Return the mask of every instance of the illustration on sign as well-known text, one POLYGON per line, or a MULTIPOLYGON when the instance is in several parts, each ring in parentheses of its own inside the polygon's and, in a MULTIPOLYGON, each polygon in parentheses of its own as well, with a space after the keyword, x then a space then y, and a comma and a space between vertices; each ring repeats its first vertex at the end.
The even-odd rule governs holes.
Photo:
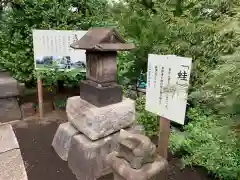
POLYGON ((70 47, 70 44, 82 38, 88 31, 77 31, 57 30, 33 30, 33 42, 34 52, 35 70, 55 69, 64 70, 69 70, 86 71, 86 61, 85 50, 75 50, 70 47))
POLYGON ((174 55, 158 55, 150 54, 148 60, 147 86, 146 91, 146 110, 168 119, 177 123, 184 124, 185 114, 186 108, 188 87, 190 78, 191 65, 192 59, 188 58, 179 57, 174 55))

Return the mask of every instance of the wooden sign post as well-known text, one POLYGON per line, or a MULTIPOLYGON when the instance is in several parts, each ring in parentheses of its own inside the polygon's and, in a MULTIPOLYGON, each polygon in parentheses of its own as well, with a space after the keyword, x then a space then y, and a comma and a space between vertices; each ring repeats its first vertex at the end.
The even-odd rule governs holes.
POLYGON ((159 132, 158 149, 159 155, 163 157, 165 159, 169 158, 168 157, 168 144, 170 132, 170 121, 167 119, 163 117, 160 117, 160 127, 159 132))
POLYGON ((44 110, 43 109, 43 97, 42 84, 42 80, 40 76, 38 76, 37 83, 37 87, 38 97, 39 111, 39 115, 41 120, 43 118, 43 114, 44 110))
POLYGON ((187 95, 190 76, 191 66, 192 59, 188 58, 180 57, 173 55, 158 55, 150 54, 148 60, 147 84, 146 93, 146 110, 158 115, 159 115, 160 119, 160 129, 159 134, 158 149, 159 155, 167 159, 168 153, 168 144, 170 132, 170 120, 180 124, 184 125, 186 107, 187 99, 187 95))
MULTIPOLYGON (((87 70, 78 64, 85 64, 86 59, 85 55, 85 51, 80 50, 76 51, 70 47, 70 43, 71 44, 78 39, 81 39, 88 31, 78 31, 72 30, 74 31, 64 30, 40 30, 32 29, 33 36, 33 40, 34 62, 36 71, 41 70, 46 71, 50 70, 54 70, 57 68, 60 70, 71 70, 76 69, 80 71, 85 71, 87 70)), ((43 101, 43 93, 42 80, 40 76, 37 71, 37 87, 38 97, 39 111, 40 119, 42 119, 44 114, 43 101)))

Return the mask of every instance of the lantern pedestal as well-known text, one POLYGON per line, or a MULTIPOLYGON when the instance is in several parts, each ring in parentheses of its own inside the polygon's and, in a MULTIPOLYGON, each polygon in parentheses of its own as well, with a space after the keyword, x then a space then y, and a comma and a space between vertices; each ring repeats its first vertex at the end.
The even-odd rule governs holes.
POLYGON ((98 107, 82 99, 78 96, 68 98, 66 107, 66 111, 68 119, 74 126, 77 129, 82 133, 86 135, 87 137, 93 141, 106 137, 111 134, 118 131, 123 128, 129 127, 134 122, 135 118, 135 103, 132 99, 125 98, 122 102, 102 107, 98 107))
MULTIPOLYGON (((97 141, 91 141, 88 137, 83 134, 81 134, 74 136, 71 142, 72 143, 69 152, 68 161, 68 165, 70 169, 75 175, 78 180, 95 180, 112 172, 110 167, 105 161, 106 156, 117 148, 117 139, 119 135, 119 131, 101 139, 95 140, 97 141)), ((142 133, 144 129, 140 126, 138 126, 132 125, 131 127, 127 128, 124 129, 127 131, 133 133, 142 133)))
POLYGON ((80 95, 83 100, 87 101, 92 104, 98 107, 101 107, 109 105, 118 103, 122 101, 122 91, 121 86, 115 83, 110 83, 100 87, 99 86, 98 84, 93 82, 90 80, 82 80, 80 84, 80 95))

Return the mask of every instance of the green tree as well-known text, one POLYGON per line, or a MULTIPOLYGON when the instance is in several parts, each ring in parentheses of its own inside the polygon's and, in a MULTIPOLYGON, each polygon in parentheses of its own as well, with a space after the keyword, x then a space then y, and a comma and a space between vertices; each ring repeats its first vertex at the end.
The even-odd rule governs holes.
MULTIPOLYGON (((136 49, 121 61, 123 64, 128 63, 123 60, 131 61, 131 67, 128 69, 127 74, 124 74, 120 77, 128 77, 130 82, 135 82, 141 72, 146 72, 147 62, 147 57, 149 53, 166 54, 174 54, 193 58, 193 71, 191 80, 192 90, 197 89, 203 85, 208 78, 206 74, 210 71, 215 68, 218 63, 219 57, 223 54, 229 54, 235 51, 234 47, 235 47, 237 43, 232 34, 224 33, 220 33, 220 29, 224 26, 225 22, 220 19, 213 21, 209 15, 204 14, 205 7, 202 0, 201 2, 185 1, 181 4, 182 12, 180 17, 174 15, 176 11, 176 6, 180 6, 170 1, 162 2, 156 1, 154 6, 157 11, 156 15, 150 9, 146 10, 144 5, 135 0, 127 1, 127 4, 117 4, 112 10, 115 18, 118 23, 122 31, 129 40, 135 43, 136 49)), ((221 12, 216 11, 220 5, 216 5, 212 7, 212 11, 217 12, 210 15, 212 16, 221 12)), ((228 12, 227 10, 222 12, 228 12)))

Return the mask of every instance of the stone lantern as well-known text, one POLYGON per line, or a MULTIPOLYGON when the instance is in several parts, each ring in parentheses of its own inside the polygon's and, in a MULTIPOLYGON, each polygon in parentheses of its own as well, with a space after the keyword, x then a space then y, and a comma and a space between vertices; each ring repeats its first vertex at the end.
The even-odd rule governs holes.
POLYGON ((121 88, 117 83, 117 64, 116 59, 117 55, 117 51, 127 51, 133 49, 134 45, 126 42, 119 34, 115 29, 111 28, 93 28, 88 31, 86 35, 79 40, 72 44, 71 47, 75 49, 81 49, 86 50, 86 55, 87 69, 86 76, 87 80, 81 81, 80 86, 80 96, 81 98, 98 107, 104 106, 117 103, 122 101, 122 92, 121 88))
POLYGON ((116 59, 117 55, 117 51, 123 51, 133 49, 135 45, 126 43, 116 30, 109 28, 94 28, 89 30, 87 34, 70 46, 75 49, 81 49, 86 50, 87 71, 86 80, 81 81, 80 86, 80 96, 76 96, 68 98, 66 106, 66 111, 68 122, 60 125, 54 137, 52 145, 57 153, 63 160, 68 161, 68 165, 71 170, 78 180, 95 180, 111 172, 110 166, 105 163, 105 157, 117 147, 116 139, 121 129, 131 132, 138 133, 142 132, 142 128, 135 125, 135 101, 131 99, 122 96, 122 92, 121 88, 117 83, 117 64, 116 59))

